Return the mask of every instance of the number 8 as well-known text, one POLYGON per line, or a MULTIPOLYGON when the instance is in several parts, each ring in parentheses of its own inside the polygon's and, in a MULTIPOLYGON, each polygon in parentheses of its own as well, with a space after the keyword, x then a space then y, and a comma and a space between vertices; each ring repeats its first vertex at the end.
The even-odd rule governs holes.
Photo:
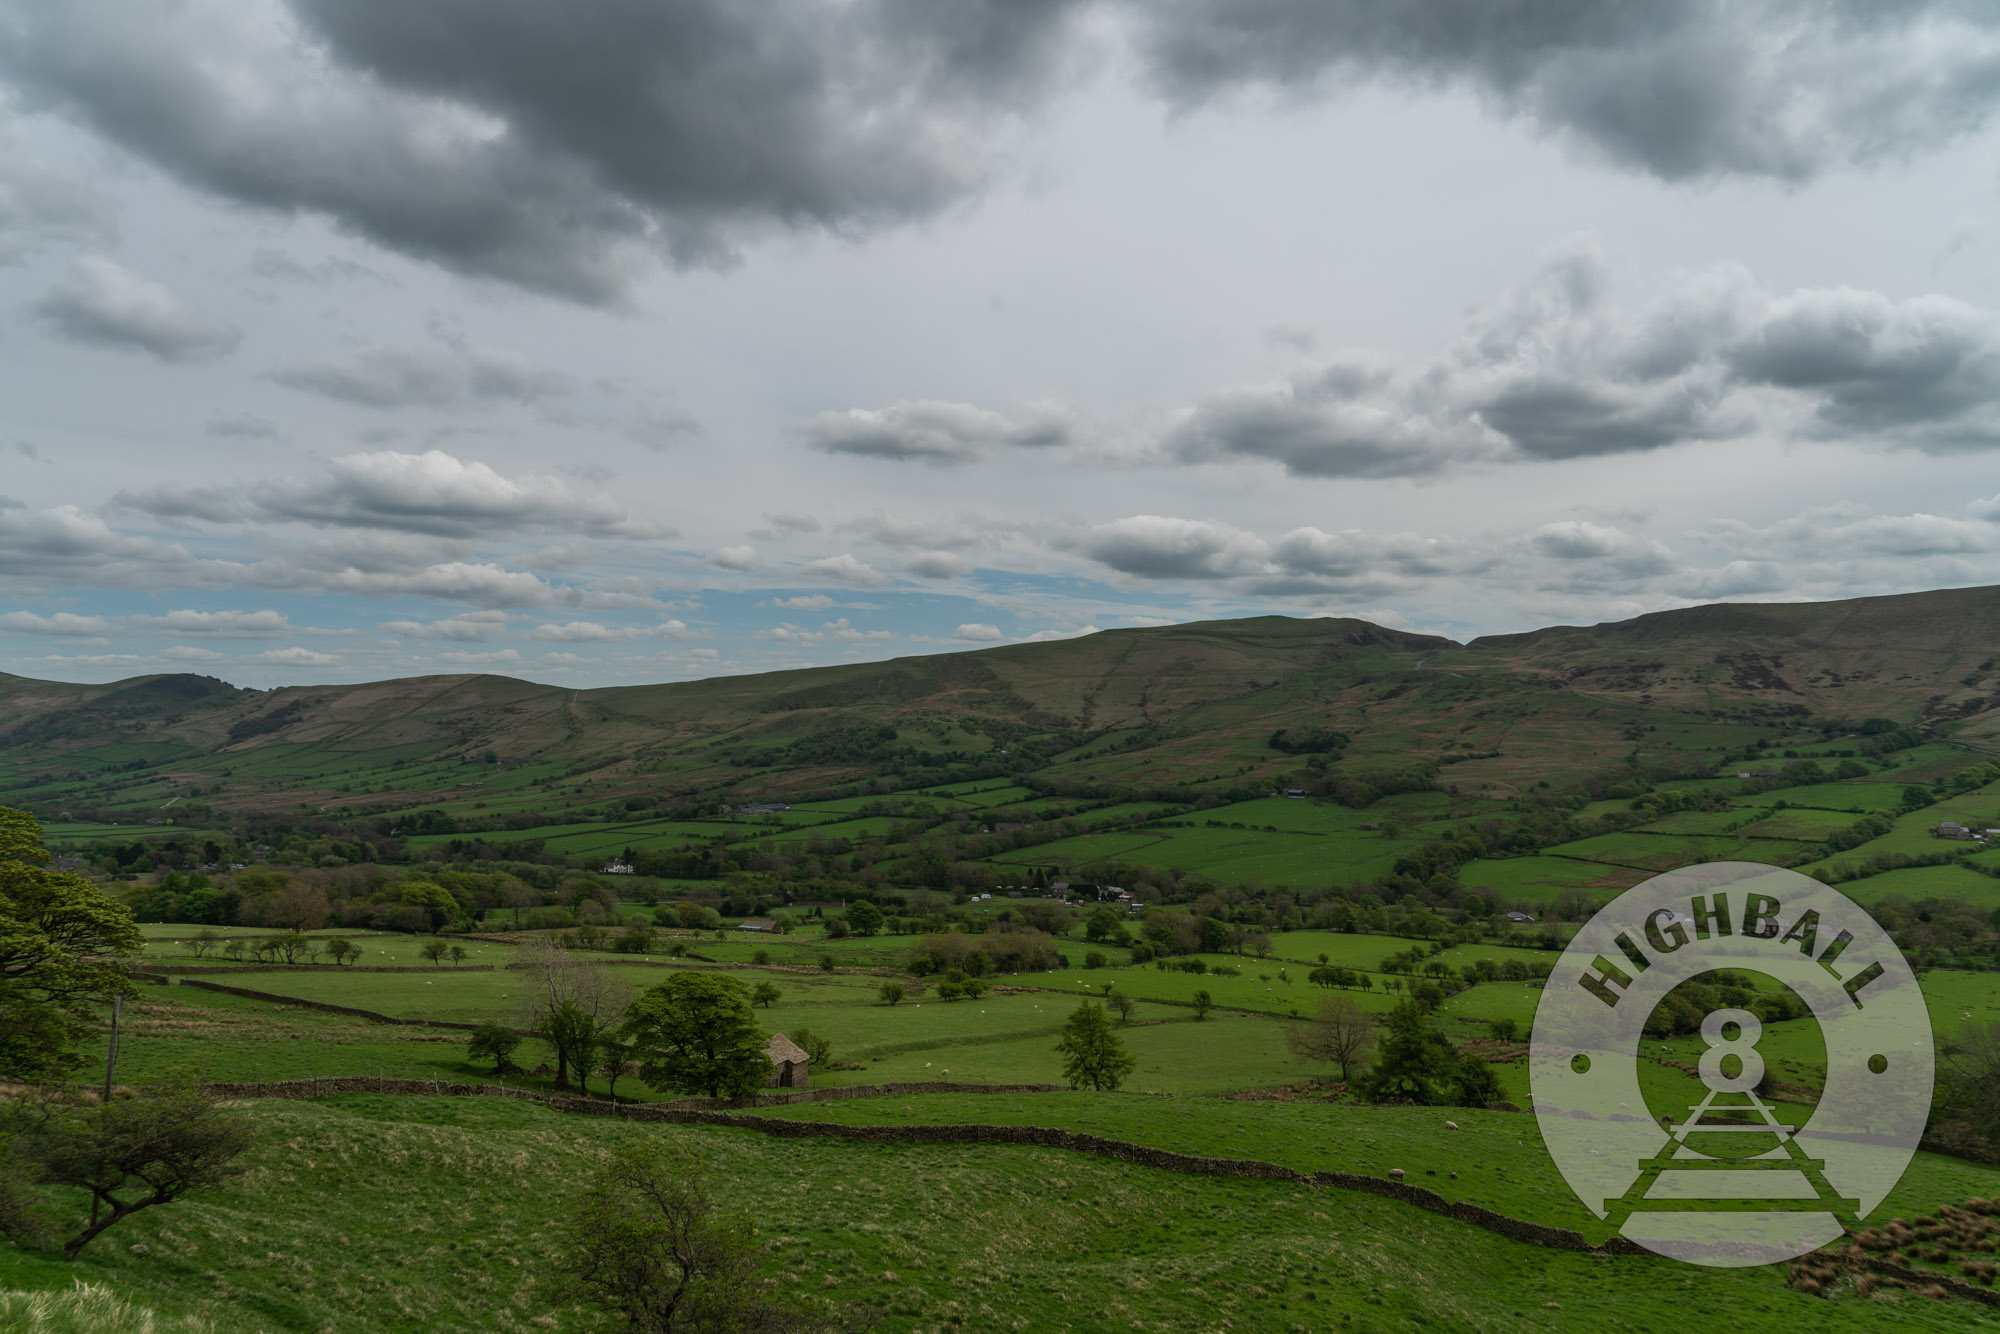
POLYGON ((1698 1067, 1700 1078, 1706 1087, 1717 1093, 1751 1093, 1765 1076, 1765 1061, 1755 1046, 1761 1036, 1761 1023, 1756 1015, 1743 1009, 1726 1008, 1714 1011, 1704 1018, 1699 1032, 1709 1048, 1701 1055, 1698 1067), (1733 1075, 1724 1074, 1723 1061, 1731 1055, 1738 1060, 1738 1071, 1733 1075), (1722 1030, 1731 1023, 1739 1029, 1734 1037, 1724 1038, 1722 1030))

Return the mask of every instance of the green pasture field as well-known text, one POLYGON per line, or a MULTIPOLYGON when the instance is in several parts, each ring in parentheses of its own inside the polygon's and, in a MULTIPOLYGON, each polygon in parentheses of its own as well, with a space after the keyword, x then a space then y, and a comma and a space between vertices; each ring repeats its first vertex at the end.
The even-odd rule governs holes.
MULTIPOLYGON (((157 1084, 190 1075, 204 1081, 239 1082, 346 1076, 493 1081, 492 1065, 466 1063, 466 1033, 453 1030, 395 1026, 190 988, 148 986, 123 1012, 116 1077, 120 1084, 157 1084)), ((102 1079, 107 1043, 100 1036, 81 1071, 87 1083, 102 1079)), ((530 1068, 543 1060, 541 1043, 529 1041, 515 1055, 530 1068)), ((226 984, 261 989, 259 974, 245 974, 215 979, 226 984)), ((505 1083, 547 1089, 550 1081, 511 1075, 505 1083)), ((634 1080, 634 1087, 620 1086, 620 1096, 644 1093, 634 1080)))
MULTIPOLYGON (((273 928, 224 927, 208 928, 160 923, 149 932, 142 958, 147 963, 189 965, 201 964, 224 965, 234 963, 218 946, 199 959, 189 949, 189 939, 202 930, 212 930, 224 937, 265 938, 279 933, 273 928)), ((363 951, 355 962, 360 965, 431 965, 419 952, 424 942, 433 938, 401 933, 329 929, 306 933, 315 943, 342 937, 363 951)), ((458 944, 468 952, 464 965, 485 964, 502 968, 519 956, 517 947, 479 940, 442 937, 447 944, 458 944)), ((283 967, 279 972, 342 972, 342 966, 327 961, 283 967)), ((439 966, 454 967, 448 960, 439 966)), ((226 983, 228 976, 216 978, 226 983)))
POLYGON ((1897 817, 1890 832, 1815 864, 1829 867, 1840 864, 1859 865, 1879 853, 1896 852, 1915 855, 1942 851, 1975 852, 1982 845, 1939 840, 1932 831, 1941 821, 1952 820, 1979 828, 2000 827, 2000 785, 1990 785, 1977 791, 1948 799, 1897 817))
POLYGON ((43 826, 46 846, 52 851, 59 851, 79 843, 100 841, 120 843, 141 842, 172 838, 180 840, 227 839, 231 837, 227 832, 195 826, 183 826, 175 824, 150 825, 142 823, 118 824, 54 822, 43 826))
POLYGON ((1747 837, 1787 838, 1811 842, 1818 842, 1844 831, 1854 823, 1857 817, 1847 812, 1797 808, 1772 812, 1768 817, 1742 827, 1738 832, 1747 837))
POLYGON ((977 789, 960 793, 957 800, 976 809, 987 809, 1035 800, 1037 795, 1033 790, 1016 785, 1008 785, 1003 787, 977 789))
POLYGON ((2000 907, 2000 881, 1965 866, 1947 865, 1902 868, 1838 885, 1837 889, 1865 906, 1871 906, 1892 895, 1899 895, 1912 900, 1940 897, 1964 899, 1984 914, 2000 907))
POLYGON ((1569 889, 1585 889, 1604 899, 1645 879, 1649 872, 1605 863, 1571 859, 1544 853, 1512 858, 1476 859, 1462 866, 1458 873, 1461 883, 1468 888, 1491 888, 1508 897, 1531 902, 1550 902, 1569 889))
POLYGON ((1633 828, 1645 832, 1697 835, 1721 835, 1733 832, 1747 822, 1758 818, 1756 812, 1736 811, 1677 811, 1633 828))
POLYGON ((907 816, 874 816, 838 820, 749 835, 737 840, 738 845, 752 844, 768 840, 775 844, 800 842, 815 838, 844 838, 857 841, 869 838, 887 837, 915 826, 907 816))
POLYGON ((1726 861, 1747 861, 1780 864, 1801 850, 1802 844, 1779 840, 1751 839, 1738 836, 1707 836, 1656 834, 1627 831, 1582 839, 1548 849, 1547 854, 1656 872, 1701 862, 1726 861))
MULTIPOLYGON (((1131 1330, 1336 1328, 1600 1331, 1628 1328, 1636 1304, 1670 1291, 1678 1323, 1763 1329, 1875 1330, 1889 1314, 1901 1328, 1960 1329, 1995 1323, 1982 1308, 1961 1303, 1816 1299, 1785 1288, 1778 1270, 1699 1270, 1657 1258, 1605 1259, 1540 1249, 1371 1196, 1253 1180, 1191 1177, 1048 1149, 980 1145, 920 1146, 770 1138, 744 1129, 651 1127, 580 1118, 506 1101, 350 1097, 319 1103, 247 1103, 262 1133, 245 1175, 230 1186, 131 1218, 72 1265, 23 1251, 0 1251, 0 1288, 62 1289, 80 1276, 164 1316, 198 1315, 233 1333, 320 1328, 336 1313, 341 1330, 519 1331, 612 1329, 614 1322, 591 1311, 548 1308, 535 1289, 563 1203, 601 1153, 639 1137, 669 1138, 697 1148, 723 1205, 751 1215, 761 1259, 785 1296, 817 1304, 864 1302, 884 1312, 883 1330, 1131 1330)), ((1493 1174, 1527 1172, 1525 1142, 1493 1174)))
MULTIPOLYGON (((1215 1004, 1279 1016, 1308 1012, 1326 992, 1306 981, 1311 965, 1271 960, 1240 959, 1235 956, 1204 955, 1203 960, 1241 969, 1236 977, 1188 973, 1172 967, 1162 971, 1151 964, 1094 969, 1076 968, 1017 977, 1014 982, 1087 996, 1101 996, 1105 985, 1134 998, 1189 1006, 1196 991, 1207 990, 1215 1004), (1281 972, 1289 975, 1290 983, 1280 980, 1281 972)), ((1383 989, 1379 975, 1372 991, 1346 991, 1368 1008, 1386 1011, 1394 1001, 1383 989)), ((1385 947, 1383 955, 1395 952, 1385 947)))
POLYGON ((1932 1021, 1934 1038, 1941 1041, 1958 1035, 1967 1024, 2000 1024, 2000 973, 1934 969, 1920 974, 1919 981, 1932 1021))
POLYGON ((1004 864, 1082 865, 1101 860, 1124 860, 1238 881, 1250 879, 1303 886, 1356 882, 1389 873, 1397 857, 1422 844, 1422 838, 1384 839, 1374 834, 1323 836, 1300 833, 1274 835, 1253 830, 1214 829, 1202 827, 1092 834, 1002 854, 990 860, 1004 864))
POLYGON ((1904 786, 1876 781, 1853 780, 1832 782, 1741 794, 1734 799, 1742 806, 1769 806, 1781 800, 1790 805, 1864 814, 1900 810, 1904 786))
MULTIPOLYGON (((1416 947, 1428 947, 1430 941, 1396 935, 1318 931, 1292 931, 1271 934, 1272 962, 1287 960, 1310 968, 1319 966, 1319 956, 1326 953, 1328 965, 1373 969, 1383 958, 1416 947)), ((1240 965, 1259 962, 1252 956, 1246 959, 1226 955, 1230 962, 1240 965)))

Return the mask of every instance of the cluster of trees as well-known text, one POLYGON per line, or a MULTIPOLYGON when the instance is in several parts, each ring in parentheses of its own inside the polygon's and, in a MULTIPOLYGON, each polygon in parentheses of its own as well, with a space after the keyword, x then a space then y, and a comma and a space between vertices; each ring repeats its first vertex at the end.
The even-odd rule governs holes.
POLYGON ((907 967, 918 976, 958 973, 974 979, 996 973, 1042 972, 1060 969, 1066 965, 1050 934, 1015 922, 993 922, 987 931, 976 935, 964 932, 937 932, 923 935, 911 950, 907 967))
POLYGON ((0 807, 0 1017, 0 1084, 11 1088, 0 1108, 0 1236, 36 1245, 67 1230, 62 1250, 73 1260, 97 1235, 134 1213, 228 1178, 252 1137, 243 1118, 188 1085, 146 1097, 93 1102, 67 1082, 82 1065, 98 1007, 136 994, 122 964, 143 945, 130 911, 80 876, 51 869, 38 824, 24 812, 0 807), (82 1190, 92 1202, 89 1219, 63 1223, 60 1201, 46 1186, 82 1190))
POLYGON ((1379 1022, 1350 997, 1327 997, 1310 1020, 1292 1024, 1286 1033, 1289 1046, 1301 1059, 1336 1066, 1341 1080, 1372 1102, 1483 1107, 1502 1098, 1498 1075, 1478 1053, 1456 1047, 1428 1018, 1435 1002, 1412 994, 1379 1022))

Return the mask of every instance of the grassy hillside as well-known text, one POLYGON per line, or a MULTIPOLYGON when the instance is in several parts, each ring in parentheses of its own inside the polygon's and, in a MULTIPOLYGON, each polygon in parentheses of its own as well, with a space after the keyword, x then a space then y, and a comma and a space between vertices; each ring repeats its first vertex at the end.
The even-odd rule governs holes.
MULTIPOLYGON (((317 1104, 249 1103, 263 1135, 246 1176, 230 1187, 131 1219, 72 1264, 0 1249, 0 1294, 99 1283, 136 1307, 230 1331, 609 1329, 589 1310, 552 1308, 538 1295, 553 1220, 595 1156, 628 1137, 669 1135, 690 1141, 708 1164, 722 1200, 754 1218, 762 1261, 784 1294, 806 1304, 872 1306, 895 1331, 987 1330, 1636 1330, 1654 1327, 1658 1302, 1670 1295, 1677 1320, 1775 1330, 1965 1329, 1997 1323, 1987 1308, 1896 1293, 1825 1300, 1785 1287, 1782 1269, 1702 1270, 1646 1257, 1605 1258, 1540 1248, 1383 1199, 1280 1182, 1190 1176, 1044 1148, 960 1144, 951 1149, 609 1123, 498 1100, 352 1097, 317 1104)), ((1423 1153, 1435 1112, 1369 1114, 1378 1156, 1423 1153)), ((1157 1136, 1140 1111, 1067 1095, 1077 1121, 1157 1136)), ((1275 1146, 1271 1131, 1253 1119, 1240 1128, 1246 1151, 1275 1146)), ((1503 1185, 1487 1191, 1531 1211, 1537 1192, 1503 1185)), ((1954 1193, 1980 1183, 1963 1173, 1931 1184, 1954 1193)), ((925 1114, 955 1120, 963 1109, 923 1107, 925 1114)), ((0 1314, 26 1304, 0 1295, 0 1314)))
POLYGON ((1448 766, 1454 787, 1496 797, 1640 768, 1689 772, 1798 720, 1885 718, 2000 747, 2000 588, 1814 604, 1706 606, 1589 628, 1563 627, 1460 644, 1349 620, 1266 617, 1108 632, 1068 641, 683 683, 574 691, 491 676, 447 676, 247 692, 198 676, 164 676, 91 687, 0 677, 0 797, 56 818, 69 808, 144 821, 261 812, 369 820, 419 808, 562 811, 642 796, 779 795, 887 777, 893 786, 982 775, 1033 775, 1047 782, 1218 793, 1297 779, 1307 771, 1362 778, 1425 760, 1448 766), (1316 756, 1271 745, 1279 729, 1345 735, 1316 756))

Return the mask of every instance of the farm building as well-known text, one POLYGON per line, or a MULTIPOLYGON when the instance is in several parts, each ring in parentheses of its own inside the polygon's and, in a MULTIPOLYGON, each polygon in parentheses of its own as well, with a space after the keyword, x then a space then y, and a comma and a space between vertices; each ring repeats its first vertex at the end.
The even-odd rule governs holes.
POLYGON ((774 1033, 767 1044, 766 1052, 772 1067, 767 1086, 772 1087, 803 1089, 807 1087, 810 1059, 806 1052, 781 1033, 774 1033))
POLYGON ((771 933, 777 930, 776 923, 769 919, 760 919, 750 918, 742 921, 738 926, 739 930, 771 933))

